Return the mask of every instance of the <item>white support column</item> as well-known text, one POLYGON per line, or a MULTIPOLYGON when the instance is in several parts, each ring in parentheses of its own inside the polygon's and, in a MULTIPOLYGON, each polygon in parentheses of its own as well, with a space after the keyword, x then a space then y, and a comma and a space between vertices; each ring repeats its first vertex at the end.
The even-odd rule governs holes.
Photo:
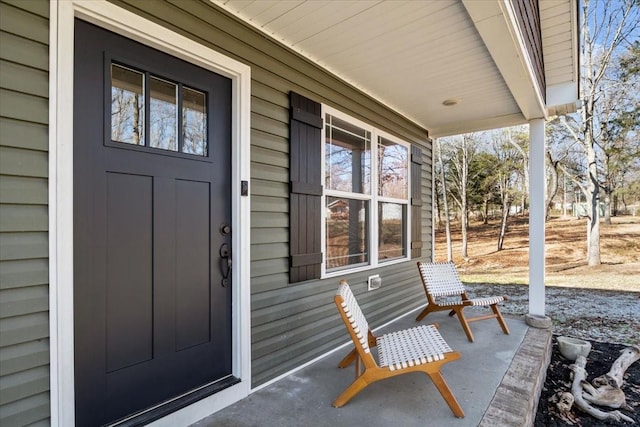
POLYGON ((546 184, 545 161, 545 119, 534 119, 529 122, 530 140, 529 156, 530 180, 529 197, 530 201, 529 216, 529 315, 545 316, 545 204, 546 184))

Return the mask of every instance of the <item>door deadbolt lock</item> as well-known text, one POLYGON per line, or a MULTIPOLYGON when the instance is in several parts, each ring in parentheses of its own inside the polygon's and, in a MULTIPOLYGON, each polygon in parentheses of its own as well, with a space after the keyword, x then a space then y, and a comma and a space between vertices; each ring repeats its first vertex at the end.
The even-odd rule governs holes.
POLYGON ((231 226, 227 224, 224 223, 220 225, 220 229, 219 230, 222 235, 227 235, 231 234, 231 226))

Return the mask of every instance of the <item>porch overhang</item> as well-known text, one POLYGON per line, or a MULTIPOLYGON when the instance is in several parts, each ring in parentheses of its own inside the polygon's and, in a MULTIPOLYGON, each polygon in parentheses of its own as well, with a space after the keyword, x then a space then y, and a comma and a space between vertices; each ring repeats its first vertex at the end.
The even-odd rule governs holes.
POLYGON ((578 37, 576 0, 541 0, 537 2, 514 0, 379 1, 375 0, 343 1, 267 0, 258 2, 239 0, 210 0, 215 4, 368 94, 428 130, 432 138, 527 123, 531 120, 576 111, 578 96, 578 37))

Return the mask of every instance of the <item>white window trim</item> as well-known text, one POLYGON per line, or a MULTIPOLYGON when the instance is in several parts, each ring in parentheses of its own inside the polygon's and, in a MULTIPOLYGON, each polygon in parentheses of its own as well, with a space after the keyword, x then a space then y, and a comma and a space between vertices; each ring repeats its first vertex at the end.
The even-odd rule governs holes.
POLYGON ((321 236, 323 259, 321 266, 321 278, 331 278, 405 262, 411 258, 411 163, 410 159, 411 151, 411 144, 373 126, 327 105, 322 104, 322 112, 323 126, 321 132, 321 176, 323 191, 321 198, 321 236), (326 126, 325 119, 327 114, 348 122, 370 132, 371 136, 371 194, 359 194, 334 190, 327 190, 325 184, 326 165, 325 161, 326 151, 325 147, 326 135, 326 126), (327 272, 326 223, 327 216, 326 207, 326 196, 333 197, 346 197, 361 200, 366 200, 370 202, 370 211, 368 232, 369 242, 369 252, 370 258, 368 265, 360 265, 351 268, 347 267, 327 272), (407 148, 408 152, 407 165, 407 199, 399 199, 379 196, 377 192, 378 188, 377 163, 378 137, 384 138, 407 148), (406 256, 380 262, 378 258, 378 202, 388 202, 406 205, 405 246, 406 256))
POLYGON ((74 34, 74 19, 77 17, 230 78, 232 82, 232 205, 233 230, 232 245, 235 255, 232 277, 234 300, 232 308, 233 358, 233 375, 241 379, 240 383, 177 411, 153 423, 158 426, 188 425, 248 395, 251 391, 250 302, 250 197, 240 196, 240 182, 250 180, 250 106, 251 78, 250 67, 103 0, 71 0, 50 2, 49 109, 49 252, 50 308, 50 385, 51 425, 56 426, 71 426, 75 424, 74 383, 73 230, 73 113, 74 34))

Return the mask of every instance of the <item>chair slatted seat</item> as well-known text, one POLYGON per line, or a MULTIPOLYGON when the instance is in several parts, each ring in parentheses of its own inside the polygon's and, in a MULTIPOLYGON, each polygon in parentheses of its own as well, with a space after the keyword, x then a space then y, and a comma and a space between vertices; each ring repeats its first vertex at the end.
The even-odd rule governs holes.
POLYGON ((426 373, 431 379, 456 417, 464 417, 464 413, 440 371, 442 365, 459 358, 460 354, 451 350, 434 325, 423 325, 375 337, 369 328, 368 323, 357 302, 347 282, 342 280, 335 296, 334 301, 351 337, 355 347, 338 365, 343 368, 356 361, 356 379, 332 404, 336 407, 341 407, 368 385, 379 380, 403 374, 418 371, 426 373), (377 363, 370 350, 375 346, 378 350, 379 363, 377 363), (361 370, 360 361, 364 364, 364 371, 361 370))
POLYGON ((496 318, 504 333, 509 335, 509 329, 497 305, 508 299, 507 296, 494 296, 479 298, 469 298, 453 263, 449 262, 443 263, 432 263, 418 262, 417 265, 427 298, 428 303, 424 310, 417 316, 416 320, 420 321, 431 312, 446 310, 450 310, 449 316, 457 315, 465 333, 469 341, 473 342, 474 338, 470 328, 469 322, 496 318), (470 306, 481 306, 488 307, 492 310, 491 314, 484 315, 468 318, 464 316, 463 309, 470 306))

